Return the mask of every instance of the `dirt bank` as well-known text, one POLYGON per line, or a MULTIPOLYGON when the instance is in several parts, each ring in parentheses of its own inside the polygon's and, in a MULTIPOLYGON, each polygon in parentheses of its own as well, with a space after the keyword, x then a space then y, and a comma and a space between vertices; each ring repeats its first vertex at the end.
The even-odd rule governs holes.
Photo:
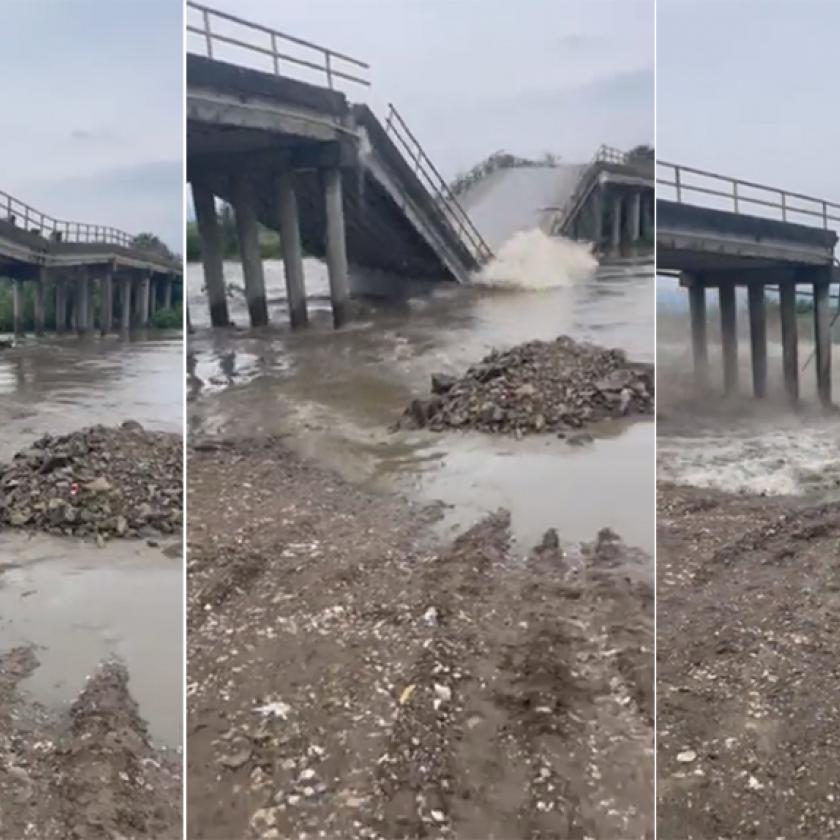
POLYGON ((174 840, 181 837, 181 771, 179 755, 154 749, 127 688, 128 674, 121 665, 107 662, 95 673, 64 719, 57 721, 20 695, 17 685, 39 665, 31 648, 18 648, 0 655, 0 837, 39 840, 174 840))
POLYGON ((57 535, 105 538, 116 537, 152 537, 180 532, 182 520, 182 479, 183 465, 181 435, 145 431, 139 423, 127 421, 117 428, 94 426, 63 436, 46 435, 33 443, 31 447, 16 454, 10 465, 0 465, 0 525, 38 530, 57 535))
POLYGON ((816 505, 797 499, 729 495, 721 492, 663 484, 659 488, 657 587, 659 839, 667 840, 705 840, 709 838, 829 838, 840 834, 840 704, 838 700, 840 649, 840 504, 816 505))
POLYGON ((653 365, 628 362, 623 351, 601 347, 562 336, 553 341, 531 341, 502 352, 494 351, 459 378, 443 374, 432 375, 432 398, 414 400, 404 413, 399 425, 409 428, 427 427, 435 432, 450 428, 507 434, 553 433, 563 437, 574 433, 585 425, 609 418, 652 413, 654 400, 653 365))
POLYGON ((651 562, 606 531, 590 546, 564 555, 552 531, 534 551, 511 545, 508 516, 503 510, 488 516, 448 546, 440 546, 430 527, 433 514, 395 498, 371 497, 272 442, 202 443, 190 456, 188 745, 188 833, 191 838, 281 838, 286 836, 512 838, 651 838, 652 832, 652 590, 645 581, 651 562))

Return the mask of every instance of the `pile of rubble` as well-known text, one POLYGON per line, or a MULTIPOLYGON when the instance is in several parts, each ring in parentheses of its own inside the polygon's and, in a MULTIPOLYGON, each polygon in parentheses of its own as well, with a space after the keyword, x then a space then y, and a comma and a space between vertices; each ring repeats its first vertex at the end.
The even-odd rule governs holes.
POLYGON ((180 531, 182 524, 183 462, 181 437, 176 434, 145 431, 139 423, 127 421, 117 428, 94 426, 63 436, 47 435, 16 455, 10 465, 0 465, 0 525, 38 530, 57 535, 92 537, 102 540, 113 536, 150 538, 180 531))
POLYGON ((403 428, 428 428, 436 432, 451 428, 508 434, 552 433, 564 436, 587 425, 604 419, 633 415, 651 415, 654 409, 654 370, 651 364, 629 362, 622 350, 604 348, 562 336, 553 341, 532 341, 503 352, 495 350, 478 364, 469 368, 461 379, 440 373, 432 376, 432 398, 414 400, 406 410, 399 424, 403 428))

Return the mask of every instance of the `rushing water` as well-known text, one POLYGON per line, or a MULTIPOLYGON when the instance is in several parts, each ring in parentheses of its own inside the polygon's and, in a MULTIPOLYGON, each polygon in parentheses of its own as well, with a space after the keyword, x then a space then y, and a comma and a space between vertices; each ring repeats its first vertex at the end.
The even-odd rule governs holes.
MULTIPOLYGON (((748 325, 743 305, 739 307, 739 370, 742 395, 726 401, 721 396, 722 363, 717 308, 709 308, 709 359, 713 394, 698 398, 693 390, 687 305, 684 295, 669 278, 658 279, 657 355, 658 403, 657 454, 659 478, 704 487, 712 487, 728 491, 807 496, 817 499, 840 498, 840 414, 822 412, 817 406, 814 362, 806 363, 813 351, 813 330, 810 316, 802 314, 799 325, 799 351, 802 404, 797 412, 791 409, 784 398, 782 378, 782 352, 778 313, 772 302, 768 309, 768 349, 769 391, 767 400, 758 402, 749 395, 751 381, 748 325)), ((835 395, 840 392, 840 372, 835 365, 833 386, 835 395)))
MULTIPOLYGON (((256 330, 247 329, 247 316, 241 294, 231 296, 231 314, 239 329, 210 329, 200 264, 188 267, 188 294, 195 333, 190 339, 192 401, 188 412, 191 431, 236 434, 286 433, 293 445, 350 478, 381 492, 404 491, 418 500, 445 502, 444 526, 462 527, 501 505, 511 509, 515 534, 526 544, 554 525, 567 541, 589 540, 604 526, 612 527, 631 543, 653 550, 653 423, 609 423, 596 430, 593 444, 577 449, 552 436, 531 436, 522 440, 478 434, 392 431, 393 425, 412 398, 427 395, 432 371, 459 373, 490 351, 533 339, 550 339, 563 334, 625 349, 631 358, 652 362, 654 351, 653 269, 649 263, 602 266, 592 278, 536 291, 442 284, 408 287, 388 298, 357 300, 353 324, 337 332, 331 328, 327 277, 322 262, 307 259, 305 269, 312 325, 295 333, 288 330, 282 263, 268 260, 265 267, 272 327, 256 330)), ((226 262, 225 278, 235 289, 243 286, 240 265, 226 262)), ((370 288, 369 278, 354 277, 355 287, 370 288)))
MULTIPOLYGON (((34 644, 41 666, 23 686, 34 699, 58 711, 75 697, 98 662, 110 657, 122 658, 130 673, 130 687, 155 739, 174 747, 181 744, 183 563, 139 541, 113 541, 100 550, 94 543, 0 531, 0 650, 19 644, 34 644)), ((75 336, 30 338, 11 349, 0 350, 0 464, 45 433, 62 434, 96 423, 115 425, 132 418, 150 429, 179 432, 183 423, 183 342, 180 334, 147 333, 126 342, 114 336, 79 338, 75 336)))

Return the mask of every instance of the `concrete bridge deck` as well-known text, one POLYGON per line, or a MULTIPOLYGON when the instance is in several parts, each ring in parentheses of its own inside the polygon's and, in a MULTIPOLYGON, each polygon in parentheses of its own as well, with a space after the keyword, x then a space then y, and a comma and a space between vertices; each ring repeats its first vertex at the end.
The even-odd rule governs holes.
POLYGON ((725 392, 733 395, 738 389, 736 288, 747 288, 749 310, 753 389, 756 398, 765 397, 767 386, 767 338, 765 288, 778 287, 780 298, 785 388, 792 403, 799 399, 798 327, 796 305, 797 289, 805 285, 813 296, 816 373, 819 398, 826 407, 831 404, 831 368, 832 356, 830 298, 831 285, 839 280, 835 252, 838 238, 834 228, 840 225, 840 205, 820 199, 671 163, 657 162, 657 183, 662 197, 657 197, 657 272, 677 272, 689 295, 695 375, 700 389, 707 386, 706 288, 716 288, 719 294, 725 392))
POLYGON ((204 25, 187 29, 201 35, 209 55, 187 55, 187 175, 192 187, 213 325, 228 323, 215 204, 221 198, 234 207, 251 323, 258 326, 267 323, 264 283, 258 248, 258 223, 281 232, 292 326, 305 324, 307 319, 301 251, 327 259, 335 325, 346 320, 348 263, 394 275, 464 282, 492 253, 394 107, 390 107, 384 125, 366 105, 354 104, 332 86, 335 76, 365 85, 363 62, 194 3, 187 4, 202 14, 204 25), (281 75, 281 66, 289 66, 290 56, 280 59, 276 44, 290 40, 323 56, 321 65, 307 59, 306 66, 323 72, 327 87, 281 75), (274 74, 215 58, 215 39, 274 57, 274 74), (272 50, 229 36, 217 36, 216 18, 251 35, 271 35, 272 50), (339 59, 354 68, 353 73, 339 71, 339 59))
POLYGON ((46 296, 49 289, 55 294, 54 323, 58 333, 71 328, 85 334, 97 324, 103 333, 110 332, 115 324, 115 307, 119 299, 119 327, 125 331, 132 325, 146 325, 158 307, 172 308, 173 290, 182 272, 180 261, 153 250, 137 246, 129 234, 109 227, 56 220, 6 193, 0 193, 0 277, 9 278, 13 283, 14 331, 17 336, 23 334, 23 291, 26 283, 34 287, 34 325, 36 334, 43 334, 46 326, 46 296))

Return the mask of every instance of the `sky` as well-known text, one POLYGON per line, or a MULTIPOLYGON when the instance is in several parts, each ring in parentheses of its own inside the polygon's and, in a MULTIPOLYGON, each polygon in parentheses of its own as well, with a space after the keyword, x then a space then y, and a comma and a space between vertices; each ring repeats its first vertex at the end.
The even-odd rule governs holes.
MULTIPOLYGON (((540 156, 548 150, 571 162, 588 161, 602 142, 622 148, 653 141, 654 66, 653 49, 653 0, 308 0, 211 0, 210 6, 354 56, 370 64, 371 91, 349 84, 342 90, 354 101, 367 101, 383 119, 387 102, 393 102, 444 176, 450 178, 499 149, 526 156, 540 156)), ((229 52, 227 58, 242 63, 247 60, 242 52, 229 52)), ((194 35, 187 42, 194 51, 200 51, 201 41, 194 35)))
POLYGON ((153 232, 180 253, 183 233, 182 104, 182 6, 177 0, 2 0, 3 45, 0 51, 0 73, 3 79, 3 107, 0 111, 0 147, 3 164, 0 189, 52 216, 69 220, 111 225, 131 233, 153 232))
POLYGON ((838 74, 837 41, 840 30, 840 3, 831 0, 657 0, 657 157, 666 160, 840 202, 840 108, 836 100, 838 74))

